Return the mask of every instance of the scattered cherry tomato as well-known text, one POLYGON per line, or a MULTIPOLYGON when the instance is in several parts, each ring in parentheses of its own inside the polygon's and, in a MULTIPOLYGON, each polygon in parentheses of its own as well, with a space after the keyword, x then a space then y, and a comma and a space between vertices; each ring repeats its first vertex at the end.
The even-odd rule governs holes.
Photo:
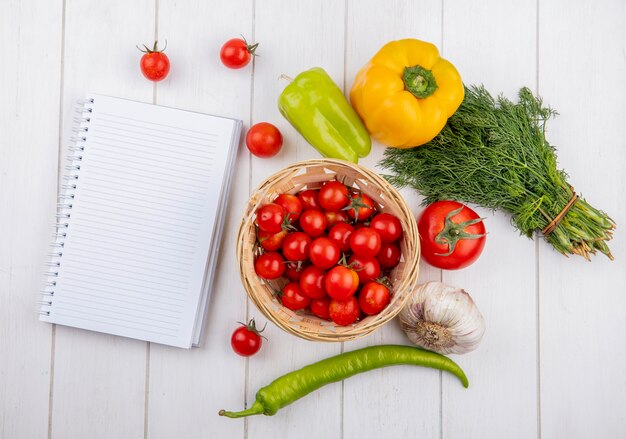
POLYGON ((348 261, 349 265, 356 271, 360 284, 364 284, 379 277, 381 273, 381 267, 378 260, 374 257, 366 257, 353 254, 348 261))
POLYGON ((163 80, 168 74, 170 70, 170 61, 164 51, 167 46, 167 41, 165 47, 159 51, 157 42, 156 40, 152 49, 143 44, 143 49, 136 47, 145 54, 140 59, 140 66, 142 74, 148 79, 155 82, 163 80))
POLYGON ((350 246, 355 255, 370 257, 376 256, 380 249, 382 243, 380 235, 373 229, 369 227, 364 227, 354 231, 350 237, 350 246))
POLYGON ((284 274, 289 280, 294 281, 299 281, 305 268, 309 265, 305 263, 301 263, 287 262, 285 272, 284 274))
POLYGON ((320 211, 316 210, 305 210, 301 215, 299 221, 300 226, 304 232, 308 235, 313 238, 317 237, 323 234, 326 228, 326 218, 324 214, 320 211))
POLYGON ((254 125, 248 130, 246 137, 246 145, 250 152, 254 155, 261 158, 269 158, 275 156, 282 149, 283 139, 282 135, 276 126, 266 122, 262 122, 254 125))
POLYGON ((302 212, 303 208, 302 203, 298 197, 294 195, 290 194, 280 194, 273 202, 276 204, 280 205, 285 211, 290 221, 294 223, 298 220, 302 212))
POLYGON ((257 210, 256 223, 261 230, 272 233, 277 233, 283 230, 283 226, 285 218, 285 212, 281 206, 273 203, 269 203, 264 205, 263 205, 257 210))
POLYGON ((258 330, 255 323, 254 319, 251 319, 247 325, 242 323, 232 334, 231 339, 231 346, 235 353, 241 356, 250 356, 258 352, 262 344, 262 338, 261 333, 265 328, 258 330))
POLYGON ((305 233, 301 232, 294 232, 285 237, 282 248, 285 259, 289 261, 305 261, 308 257, 309 246, 313 240, 305 233))
POLYGON ((319 202, 319 191, 310 189, 300 192, 297 197, 301 200, 303 206, 303 210, 321 210, 322 208, 319 202))
POLYGON ((347 223, 338 223, 330 229, 328 234, 328 238, 334 241, 338 244, 341 251, 346 252, 350 251, 350 244, 349 239, 351 234, 355 230, 353 226, 347 223))
POLYGON ((464 268, 475 262, 482 252, 485 244, 486 230, 483 222, 476 212, 464 205, 455 201, 438 201, 428 206, 422 214, 418 222, 418 228, 421 246, 421 254, 428 263, 438 268, 452 270, 464 268))
POLYGON ((289 309, 294 310, 298 310, 306 308, 309 304, 311 299, 307 296, 302 293, 300 286, 298 282, 289 282, 283 289, 281 297, 281 301, 283 305, 289 309))
POLYGON ((323 298, 327 296, 327 294, 324 288, 324 280, 325 272, 322 270, 314 266, 308 266, 302 273, 300 280, 301 291, 310 298, 315 299, 323 298))
POLYGON ((327 293, 332 299, 343 300, 355 294, 359 285, 359 277, 355 271, 342 265, 338 265, 329 270, 325 277, 324 282, 325 288, 327 293))
POLYGON ((255 273, 264 279, 271 280, 279 278, 285 271, 285 262, 282 256, 276 252, 266 252, 259 256, 255 262, 255 273))
POLYGON ((287 232, 282 230, 280 232, 276 233, 267 232, 263 230, 259 229, 258 234, 259 241, 262 248, 268 251, 274 251, 278 250, 282 247, 284 239, 287 235, 287 232))
POLYGON ((382 242, 392 242, 398 240, 402 235, 402 226, 399 219, 393 215, 386 213, 381 213, 374 217, 371 222, 370 227, 378 232, 381 238, 382 242))
POLYGON ((337 243, 327 238, 322 238, 324 237, 313 240, 309 248, 309 257, 313 265, 323 270, 333 267, 338 261, 341 255, 339 247, 337 243))
POLYGON ((338 300, 334 299, 330 302, 329 309, 329 313, 332 321, 341 326, 346 326, 355 322, 359 318, 360 314, 359 302, 354 295, 344 300, 338 300))
POLYGON ((364 221, 368 219, 375 211, 375 204, 371 197, 365 194, 358 192, 360 193, 352 193, 350 196, 350 200, 349 209, 347 209, 347 213, 349 217, 357 221, 364 221))
POLYGON ((376 257, 380 263, 380 266, 385 269, 390 269, 398 265, 401 257, 401 251, 399 247, 396 243, 392 242, 388 243, 383 242, 381 246, 380 250, 376 257))
POLYGON ((326 218, 327 222, 327 228, 331 229, 330 228, 337 224, 343 223, 347 223, 349 219, 348 214, 344 211, 333 212, 329 211, 325 211, 324 214, 326 218))
POLYGON ((331 300, 330 298, 323 298, 319 299, 312 299, 310 303, 310 308, 312 313, 318 317, 326 320, 330 320, 330 315, 329 308, 331 300))
POLYGON ((319 191, 319 204, 325 209, 329 211, 338 211, 345 207, 348 202, 348 188, 342 183, 333 180, 325 183, 319 191))
POLYGON ((390 293, 387 287, 377 282, 369 282, 364 285, 359 294, 359 304, 362 311, 368 315, 372 315, 380 313, 390 302, 390 293))
POLYGON ((237 69, 242 68, 247 65, 255 54, 258 44, 249 45, 245 39, 246 38, 235 38, 227 41, 222 47, 220 51, 220 59, 225 66, 232 69, 237 69))

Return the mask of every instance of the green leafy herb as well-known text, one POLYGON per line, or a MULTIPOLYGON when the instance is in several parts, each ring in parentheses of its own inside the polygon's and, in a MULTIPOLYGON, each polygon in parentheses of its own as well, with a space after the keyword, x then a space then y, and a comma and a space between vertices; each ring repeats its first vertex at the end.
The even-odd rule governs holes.
MULTIPOLYGON (((534 231, 545 229, 570 201, 574 194, 564 171, 557 169, 556 151, 545 139, 545 124, 556 112, 542 105, 542 101, 527 88, 520 89, 518 104, 500 96, 495 100, 483 86, 467 87, 464 101, 438 136, 426 145, 410 149, 388 148, 380 165, 396 174, 384 176, 396 187, 413 187, 425 196, 424 204, 447 199, 477 204, 493 209, 502 209, 512 213, 512 224, 522 233, 532 238, 534 231)), ((579 197, 551 233, 547 233, 544 237, 561 254, 576 254, 587 258, 598 251, 613 259, 606 241, 611 239, 615 222, 605 214, 579 197)))

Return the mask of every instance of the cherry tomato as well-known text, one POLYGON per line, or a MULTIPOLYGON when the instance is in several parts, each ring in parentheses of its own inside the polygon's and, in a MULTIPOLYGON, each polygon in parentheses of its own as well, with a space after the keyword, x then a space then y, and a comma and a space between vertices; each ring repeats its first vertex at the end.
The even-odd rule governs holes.
POLYGON ((347 223, 349 219, 348 214, 344 211, 333 212, 329 211, 324 212, 327 222, 327 228, 330 228, 337 224, 342 223, 347 223))
POLYGON ((350 237, 350 246, 354 254, 367 257, 373 257, 379 252, 381 245, 381 237, 376 231, 369 227, 364 227, 354 231, 350 237))
POLYGON ((298 282, 289 282, 283 289, 281 297, 281 301, 283 305, 289 309, 294 310, 298 310, 306 308, 309 304, 311 299, 307 296, 302 293, 300 286, 298 282))
POLYGON ((325 288, 327 293, 332 299, 343 300, 355 294, 359 285, 359 277, 355 271, 342 265, 339 265, 332 268, 326 275, 324 281, 325 288))
POLYGON ((293 232, 285 237, 282 248, 284 257, 289 261, 303 261, 308 259, 308 251, 312 240, 306 233, 300 232, 293 232))
POLYGON ((282 231, 285 218, 285 212, 281 206, 273 203, 269 203, 261 206, 257 211, 256 222, 257 226, 262 230, 266 232, 275 233, 282 231))
POLYGON ((255 273, 262 278, 269 280, 272 280, 282 276, 286 268, 283 257, 277 252, 266 252, 259 256, 255 262, 255 273))
POLYGON ((276 126, 266 122, 262 122, 254 125, 248 130, 246 137, 246 145, 250 152, 254 155, 261 158, 269 158, 275 156, 281 150, 283 143, 283 139, 282 135, 276 126))
POLYGON ((294 281, 299 281, 305 268, 309 265, 308 264, 298 263, 287 263, 286 268, 284 274, 289 280, 294 281))
POLYGON ((303 210, 321 210, 322 208, 319 202, 319 190, 313 190, 309 189, 299 193, 298 196, 301 201, 303 206, 303 210))
POLYGON ((322 187, 319 192, 319 204, 325 209, 329 211, 339 211, 348 204, 348 188, 343 184, 337 181, 327 181, 322 187))
POLYGON ((227 41, 222 47, 220 53, 220 59, 225 66, 232 69, 238 69, 247 65, 255 54, 258 44, 249 45, 245 39, 241 38, 235 38, 227 41))
POLYGON ((324 288, 324 280, 325 272, 314 266, 308 266, 302 273, 300 280, 300 284, 301 290, 304 294, 313 299, 317 299, 327 297, 327 294, 324 288))
POLYGON ((385 269, 390 269, 398 265, 401 257, 401 251, 399 247, 396 243, 385 243, 383 242, 381 246, 380 250, 376 257, 380 263, 380 266, 385 269))
POLYGON ((266 231, 259 229, 258 234, 259 241, 262 248, 268 251, 274 251, 278 250, 282 247, 284 239, 287 235, 287 231, 281 231, 277 233, 266 232, 266 231))
POLYGON ((296 222, 300 216, 302 212, 303 208, 302 204, 300 200, 297 196, 289 194, 280 194, 274 201, 274 203, 280 205, 285 211, 289 219, 292 223, 296 222))
POLYGON ((324 214, 320 211, 316 210, 305 210, 301 215, 299 219, 300 226, 305 233, 311 237, 315 238, 323 234, 325 230, 326 226, 326 218, 324 214))
POLYGON ((485 236, 486 232, 484 224, 476 212, 456 201, 438 201, 428 206, 422 214, 418 222, 418 228, 421 246, 421 254, 428 263, 438 268, 449 270, 461 269, 470 265, 476 261, 482 252, 485 244, 485 236))
POLYGON ((352 193, 350 196, 350 200, 349 209, 347 209, 347 213, 349 216, 351 218, 358 221, 363 221, 369 218, 375 211, 375 204, 371 197, 365 194, 361 193, 352 193))
POLYGON ((140 68, 143 75, 148 79, 155 82, 161 81, 168 75, 170 68, 170 60, 164 52, 165 48, 159 51, 156 40, 152 49, 143 44, 144 50, 138 47, 140 51, 144 53, 140 61, 140 68))
POLYGON ((351 234, 355 230, 353 226, 347 223, 339 223, 331 228, 328 234, 328 238, 334 241, 338 244, 341 251, 346 252, 350 251, 350 246, 349 239, 351 234))
POLYGON ((310 303, 310 308, 312 313, 318 317, 326 320, 330 320, 329 308, 331 300, 330 298, 322 298, 320 299, 312 299, 310 303))
POLYGON ((338 300, 334 299, 330 302, 329 313, 332 321, 341 326, 346 326, 355 322, 356 322, 360 315, 359 303, 356 297, 352 296, 344 300, 338 300))
POLYGON ((313 240, 309 248, 309 257, 313 265, 323 270, 328 269, 336 265, 341 255, 339 247, 337 243, 327 238, 322 238, 324 237, 313 240))
POLYGON ((368 315, 372 315, 380 313, 390 302, 390 293, 387 287, 377 282, 369 282, 364 285, 359 294, 359 304, 362 311, 368 315))
POLYGON ((399 219, 393 215, 386 213, 381 213, 374 217, 371 222, 370 227, 378 232, 381 238, 382 242, 392 242, 398 240, 402 235, 402 227, 399 219))
POLYGON ((255 323, 254 319, 251 319, 247 325, 242 323, 232 334, 231 339, 231 346, 235 353, 242 356, 250 356, 258 352, 262 344, 262 337, 260 334, 264 329, 258 330, 255 323))
POLYGON ((354 254, 349 258, 348 262, 357 274, 360 284, 364 284, 379 277, 381 273, 381 267, 378 260, 374 257, 365 257, 354 254))

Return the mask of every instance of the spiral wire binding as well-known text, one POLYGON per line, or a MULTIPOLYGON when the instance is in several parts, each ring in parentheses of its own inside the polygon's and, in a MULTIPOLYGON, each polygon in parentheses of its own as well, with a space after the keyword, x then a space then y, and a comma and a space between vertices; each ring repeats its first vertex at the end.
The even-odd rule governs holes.
POLYGON ((72 201, 75 197, 75 192, 78 186, 80 167, 87 138, 86 134, 89 130, 89 125, 91 118, 93 99, 82 99, 77 101, 75 111, 77 115, 73 118, 74 126, 70 140, 73 144, 69 148, 68 164, 64 168, 67 173, 62 178, 63 184, 60 185, 60 191, 58 198, 55 231, 52 235, 54 240, 50 245, 53 250, 48 254, 49 260, 45 265, 46 269, 44 287, 40 292, 42 297, 38 302, 41 307, 39 314, 49 316, 53 305, 53 299, 61 262, 65 240, 73 206, 72 201))

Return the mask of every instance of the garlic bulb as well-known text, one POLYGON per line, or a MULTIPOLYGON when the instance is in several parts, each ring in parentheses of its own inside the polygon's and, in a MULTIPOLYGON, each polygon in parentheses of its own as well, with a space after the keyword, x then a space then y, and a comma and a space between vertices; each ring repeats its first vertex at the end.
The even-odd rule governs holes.
POLYGON ((401 326, 412 343, 429 350, 444 354, 461 354, 469 352, 477 348, 485 331, 485 321, 469 294, 463 290, 440 282, 429 282, 420 286, 416 289, 399 315, 401 326))

